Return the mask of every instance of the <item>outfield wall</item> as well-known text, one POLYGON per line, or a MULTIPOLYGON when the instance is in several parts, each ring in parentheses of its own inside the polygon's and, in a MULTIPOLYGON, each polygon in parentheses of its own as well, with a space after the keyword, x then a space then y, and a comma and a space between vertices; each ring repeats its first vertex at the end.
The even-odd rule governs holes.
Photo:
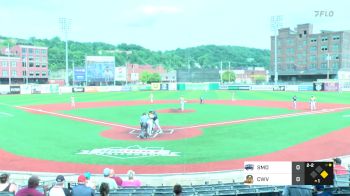
POLYGON ((211 83, 163 83, 141 84, 132 84, 125 86, 75 86, 71 87, 61 86, 61 87, 57 84, 44 84, 22 85, 0 85, 0 94, 36 94, 59 93, 71 93, 94 92, 116 92, 139 91, 181 91, 185 90, 189 91, 198 90, 219 90, 252 91, 328 91, 332 92, 341 91, 350 91, 350 82, 343 82, 339 83, 334 81, 326 81, 324 82, 316 82, 308 84, 296 85, 246 85, 211 83))

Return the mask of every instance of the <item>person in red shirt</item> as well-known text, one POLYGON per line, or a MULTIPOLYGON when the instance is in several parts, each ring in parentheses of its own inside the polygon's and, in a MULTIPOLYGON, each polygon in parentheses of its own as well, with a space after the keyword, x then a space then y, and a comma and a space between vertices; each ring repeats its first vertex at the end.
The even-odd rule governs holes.
POLYGON ((344 175, 349 174, 348 169, 341 165, 341 159, 339 158, 335 158, 334 160, 333 158, 334 164, 334 174, 337 175, 344 175))
POLYGON ((121 186, 123 182, 123 181, 120 177, 115 175, 115 171, 112 169, 110 169, 110 172, 109 177, 115 180, 116 184, 119 186, 121 186))

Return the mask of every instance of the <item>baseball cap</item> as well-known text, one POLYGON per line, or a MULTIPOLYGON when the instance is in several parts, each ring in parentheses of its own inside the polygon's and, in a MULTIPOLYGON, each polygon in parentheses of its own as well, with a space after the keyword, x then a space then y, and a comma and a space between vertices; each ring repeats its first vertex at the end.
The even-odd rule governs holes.
POLYGON ((105 168, 103 171, 103 175, 105 176, 109 176, 110 172, 110 169, 109 168, 105 168))
POLYGON ((78 183, 81 182, 86 182, 86 177, 84 175, 80 175, 78 178, 78 183))
POLYGON ((65 181, 65 179, 63 175, 58 175, 56 178, 56 182, 61 182, 65 181))
POLYGON ((89 172, 85 172, 84 175, 86 178, 86 179, 90 179, 91 175, 91 173, 89 172))

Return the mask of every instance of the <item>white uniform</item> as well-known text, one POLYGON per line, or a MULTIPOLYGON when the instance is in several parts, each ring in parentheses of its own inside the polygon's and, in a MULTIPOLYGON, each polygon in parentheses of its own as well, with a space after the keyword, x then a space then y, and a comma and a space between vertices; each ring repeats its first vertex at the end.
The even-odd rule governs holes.
POLYGON ((154 118, 153 114, 149 114, 149 119, 147 121, 147 132, 149 136, 152 135, 152 132, 154 124, 153 121, 154 123, 153 116, 154 118))
POLYGON ((153 98, 154 100, 154 96, 152 92, 150 95, 150 102, 153 103, 154 102, 153 98))
POLYGON ((311 111, 316 110, 316 97, 314 96, 313 95, 310 99, 310 107, 311 111))
POLYGON ((185 101, 184 97, 180 97, 180 101, 181 111, 184 111, 184 107, 185 101))
POLYGON ((71 97, 71 107, 74 108, 75 106, 75 98, 73 97, 71 97))

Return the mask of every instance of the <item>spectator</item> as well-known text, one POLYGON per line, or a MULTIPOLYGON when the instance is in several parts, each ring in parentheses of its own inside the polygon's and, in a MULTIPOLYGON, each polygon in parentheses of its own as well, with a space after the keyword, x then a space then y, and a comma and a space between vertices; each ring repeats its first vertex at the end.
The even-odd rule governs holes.
POLYGON ((50 189, 49 194, 49 196, 71 196, 71 192, 70 192, 67 187, 66 189, 64 186, 65 180, 64 176, 60 175, 59 174, 56 178, 56 182, 54 186, 50 189))
POLYGON ((111 174, 111 169, 107 168, 106 167, 103 171, 104 178, 102 179, 101 180, 99 184, 101 186, 102 183, 107 183, 109 185, 109 189, 112 190, 114 190, 118 188, 118 185, 117 185, 114 177, 113 179, 111 178, 110 177, 112 173, 111 174))
POLYGON ((84 175, 86 179, 86 186, 91 188, 95 190, 96 188, 96 184, 95 183, 91 178, 91 173, 89 172, 85 172, 84 175))
POLYGON ((315 191, 316 191, 315 195, 320 196, 330 196, 333 194, 324 190, 324 186, 322 185, 316 185, 315 187, 315 191))
POLYGON ((349 172, 345 167, 341 165, 341 161, 342 162, 340 158, 337 158, 333 159, 334 163, 334 177, 335 175, 334 184, 336 186, 349 186, 349 172))
POLYGON ((99 189, 101 196, 108 196, 109 194, 109 185, 106 183, 101 183, 100 187, 100 191, 99 189))
POLYGON ((46 195, 46 190, 47 192, 46 186, 44 189, 44 193, 42 193, 35 189, 39 186, 39 181, 41 180, 37 177, 39 176, 32 175, 28 180, 28 186, 24 188, 23 188, 16 193, 16 196, 29 196, 27 195, 34 196, 42 196, 46 195))
POLYGON ((109 177, 115 180, 116 184, 119 186, 121 186, 123 181, 120 177, 115 175, 115 171, 112 169, 110 169, 110 173, 109 177))
POLYGON ((176 196, 181 196, 182 190, 182 189, 181 185, 177 184, 173 187, 173 191, 175 195, 176 196))
POLYGON ((5 173, 0 175, 0 192, 13 192, 13 193, 17 191, 17 185, 13 183, 10 183, 9 180, 9 174, 8 174, 5 173))
POLYGON ((124 181, 123 180, 122 186, 125 187, 140 187, 141 185, 141 184, 140 180, 134 179, 135 173, 134 171, 130 170, 129 170, 127 174, 128 174, 128 180, 124 181))
POLYGON ((282 193, 282 196, 311 196, 313 192, 313 187, 308 185, 297 185, 295 186, 285 186, 285 187, 282 193))
POLYGON ((94 196, 95 194, 94 190, 91 188, 86 186, 86 177, 84 175, 80 175, 78 178, 78 185, 74 187, 73 186, 72 192, 72 196, 94 196))

